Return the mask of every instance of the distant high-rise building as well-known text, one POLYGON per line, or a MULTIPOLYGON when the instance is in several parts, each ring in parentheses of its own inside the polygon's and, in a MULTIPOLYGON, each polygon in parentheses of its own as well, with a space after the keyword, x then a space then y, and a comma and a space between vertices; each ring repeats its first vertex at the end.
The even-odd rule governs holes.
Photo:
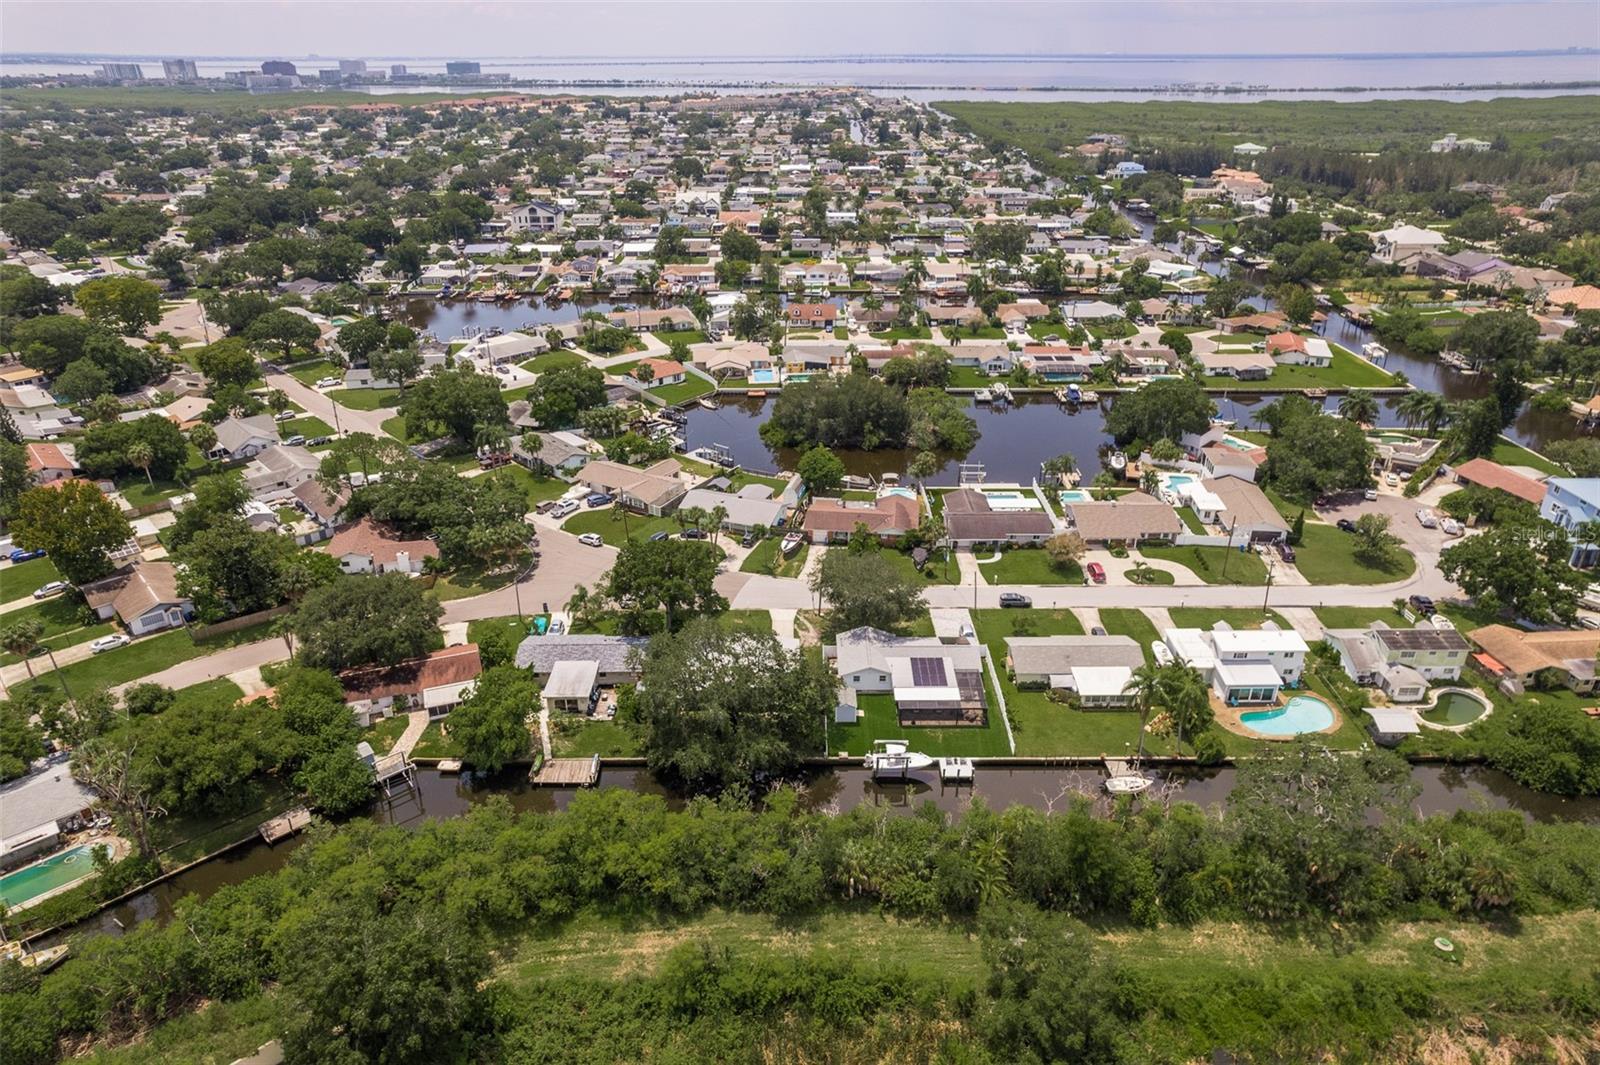
POLYGON ((141 65, 128 63, 103 63, 100 68, 100 76, 110 80, 143 80, 141 65))
POLYGON ((301 87, 300 77, 293 75, 271 75, 248 72, 244 79, 246 87, 251 94, 261 94, 292 91, 301 87))
POLYGON ((192 81, 200 78, 196 63, 191 60, 163 60, 164 77, 169 81, 192 81))
POLYGON ((263 61, 260 68, 263 75, 280 75, 295 76, 297 72, 296 66, 292 62, 279 60, 263 61))
POLYGON ((405 64, 393 64, 390 68, 390 75, 393 77, 405 76, 408 72, 407 68, 405 64))
POLYGON ((475 75, 481 73, 481 66, 479 62, 473 61, 447 61, 446 68, 446 73, 451 76, 460 75, 475 75))
POLYGON ((337 85, 342 84, 343 76, 340 70, 336 69, 320 69, 318 72, 318 79, 322 84, 337 85))
POLYGON ((339 60, 339 72, 347 76, 364 74, 366 71, 366 63, 362 60, 339 60))

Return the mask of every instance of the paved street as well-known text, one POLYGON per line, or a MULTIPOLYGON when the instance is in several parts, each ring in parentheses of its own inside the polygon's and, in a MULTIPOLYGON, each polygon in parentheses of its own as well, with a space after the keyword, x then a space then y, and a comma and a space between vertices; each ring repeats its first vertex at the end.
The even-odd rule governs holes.
POLYGON ((534 572, 516 586, 509 585, 478 596, 445 602, 444 622, 452 623, 518 614, 517 602, 519 594, 523 614, 540 613, 547 606, 552 610, 561 611, 578 586, 593 586, 611 566, 616 556, 615 549, 608 547, 593 548, 579 543, 576 537, 541 523, 539 530, 541 560, 534 572))
POLYGON ((381 423, 398 412, 392 408, 384 408, 372 411, 363 411, 337 405, 324 394, 287 374, 275 373, 265 376, 267 385, 281 390, 309 413, 320 418, 330 426, 336 426, 346 434, 353 432, 363 432, 378 436, 386 435, 381 423), (338 406, 337 420, 333 411, 338 406))

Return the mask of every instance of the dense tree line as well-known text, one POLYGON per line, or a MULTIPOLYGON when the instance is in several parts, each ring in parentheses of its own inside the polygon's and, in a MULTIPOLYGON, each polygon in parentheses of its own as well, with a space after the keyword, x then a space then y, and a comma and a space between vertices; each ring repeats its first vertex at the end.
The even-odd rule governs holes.
MULTIPOLYGON (((1132 1051, 1111 1033, 1153 1006, 1113 992, 1117 975, 1057 921, 1064 917, 1147 926, 1215 917, 1360 927, 1403 916, 1533 914, 1593 906, 1600 897, 1595 828, 1571 823, 1535 824, 1514 813, 1464 812, 1447 817, 1412 817, 1405 765, 1389 754, 1344 755, 1297 742, 1245 766, 1226 818, 1186 804, 1097 816, 1085 802, 1049 814, 1020 806, 996 813, 979 804, 958 819, 929 808, 909 818, 861 807, 841 817, 804 812, 793 793, 778 790, 757 810, 733 801, 697 800, 675 813, 658 797, 615 790, 580 794, 563 814, 515 816, 498 800, 465 816, 411 830, 359 824, 323 836, 281 872, 180 903, 175 920, 82 944, 71 961, 39 980, 12 975, 0 1007, 0 1054, 9 1062, 52 1061, 67 1040, 89 1035, 118 1040, 203 1002, 249 999, 270 982, 285 999, 290 1060, 497 1060, 520 1049, 534 1060, 550 1035, 519 1024, 514 1002, 531 1003, 560 989, 517 992, 489 980, 492 946, 593 909, 622 918, 689 916, 717 906, 795 917, 863 903, 909 919, 983 915, 993 985, 977 1016, 984 1041, 997 1060, 1119 1060, 1132 1051)), ((700 978, 672 986, 708 988, 714 970, 678 959, 700 978)), ((884 999, 847 973, 830 987, 884 999)), ((1600 1008, 1591 994, 1574 1006, 1592 1018, 1600 1008)), ((720 1001, 682 990, 679 1004, 720 1001)), ((792 988, 775 999, 806 1003, 804 990, 792 988)))

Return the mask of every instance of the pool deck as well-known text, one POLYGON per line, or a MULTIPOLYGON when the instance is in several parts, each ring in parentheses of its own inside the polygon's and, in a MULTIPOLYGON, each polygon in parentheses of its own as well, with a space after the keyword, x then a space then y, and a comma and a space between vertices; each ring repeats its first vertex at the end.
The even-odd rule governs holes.
POLYGON ((1261 704, 1238 706, 1228 706, 1212 692, 1211 703, 1216 722, 1229 731, 1246 738, 1280 742, 1291 741, 1301 736, 1318 734, 1331 735, 1338 732, 1343 726, 1342 710, 1328 699, 1305 690, 1296 690, 1288 693, 1287 699, 1281 691, 1278 700, 1271 704, 1261 704), (1332 714, 1333 721, 1327 728, 1293 734, 1271 734, 1257 731, 1241 720, 1242 714, 1268 711, 1285 706, 1289 699, 1300 695, 1308 695, 1325 704, 1332 714))
MULTIPOLYGON (((29 864, 10 871, 9 876, 48 862, 59 855, 80 846, 105 846, 109 848, 111 862, 119 861, 131 851, 131 843, 120 836, 92 833, 68 841, 55 851, 29 864)), ((84 875, 15 904, 7 907, 13 913, 22 911, 79 886, 97 873, 92 863, 84 875)))

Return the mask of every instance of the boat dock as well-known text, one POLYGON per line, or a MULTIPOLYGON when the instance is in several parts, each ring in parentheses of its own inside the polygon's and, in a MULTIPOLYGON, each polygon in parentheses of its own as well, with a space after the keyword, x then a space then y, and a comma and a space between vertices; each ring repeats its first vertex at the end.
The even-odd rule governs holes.
POLYGON ((281 815, 260 824, 257 829, 263 840, 270 845, 296 834, 308 826, 311 820, 311 814, 308 808, 301 806, 290 810, 281 815))
POLYGON ((530 775, 530 781, 536 786, 563 787, 584 787, 593 786, 599 778, 601 766, 599 755, 589 758, 551 758, 538 761, 530 775))
POLYGON ((1103 761, 1110 777, 1132 776, 1135 772, 1130 760, 1126 759, 1106 757, 1103 761))
POLYGON ((975 771, 971 758, 957 757, 939 758, 939 771, 941 781, 947 783, 970 783, 974 781, 975 771))
POLYGON ((386 796, 391 796, 395 788, 414 788, 415 778, 415 768, 404 751, 397 753, 392 753, 379 759, 373 764, 374 782, 384 790, 386 796))

